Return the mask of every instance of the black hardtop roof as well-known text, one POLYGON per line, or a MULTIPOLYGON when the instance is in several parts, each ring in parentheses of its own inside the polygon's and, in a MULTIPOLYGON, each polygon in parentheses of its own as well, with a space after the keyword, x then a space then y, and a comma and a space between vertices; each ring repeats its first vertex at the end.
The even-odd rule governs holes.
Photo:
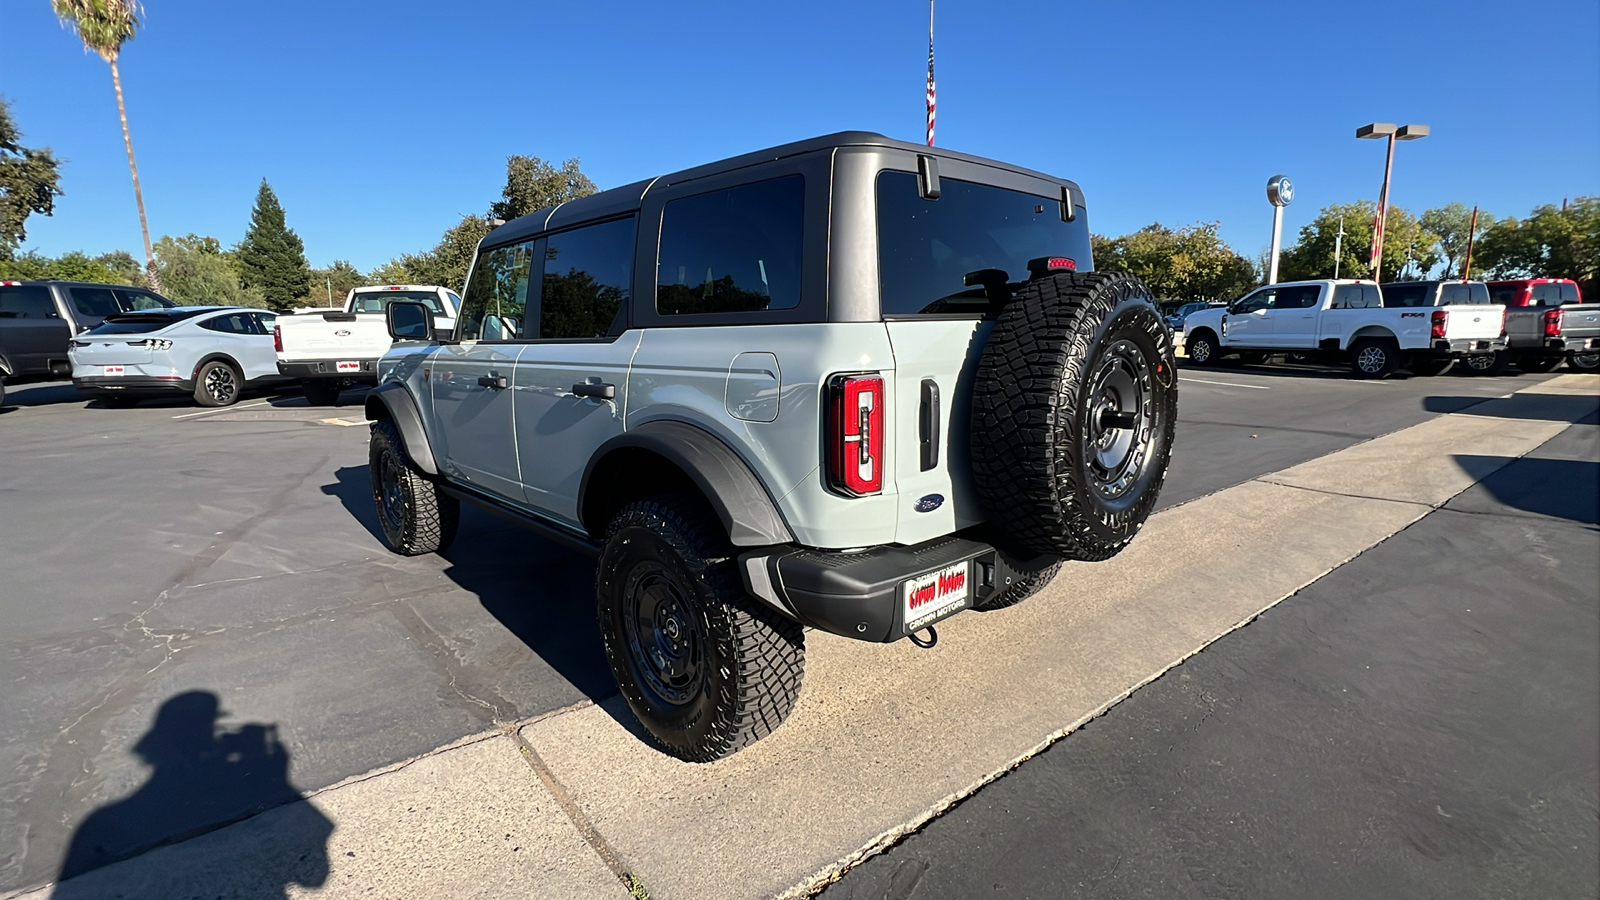
POLYGON ((118 288, 138 290, 161 295, 157 292, 147 287, 117 283, 93 282, 58 279, 1 279, 6 285, 60 285, 70 287, 118 288))
POLYGON ((880 147, 982 165, 1025 175, 1070 187, 1075 197, 1082 198, 1082 191, 1075 182, 1022 167, 968 154, 893 139, 878 133, 862 131, 845 131, 772 147, 621 186, 539 210, 511 221, 491 231, 480 243, 492 245, 518 239, 571 224, 637 211, 648 189, 684 183, 779 159, 842 147, 880 147))

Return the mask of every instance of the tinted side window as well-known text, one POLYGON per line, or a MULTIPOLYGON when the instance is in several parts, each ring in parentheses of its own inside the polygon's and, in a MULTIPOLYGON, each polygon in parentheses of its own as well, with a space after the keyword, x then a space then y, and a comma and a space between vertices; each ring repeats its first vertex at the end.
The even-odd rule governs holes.
POLYGON ((1243 314, 1265 309, 1272 308, 1278 290, 1270 288, 1261 290, 1249 295, 1235 305, 1231 311, 1236 314, 1243 314))
POLYGON ((1383 305, 1387 307, 1417 307, 1430 305, 1434 286, 1424 283, 1395 283, 1383 285, 1382 290, 1383 305))
POLYGON ((251 315, 255 321, 257 330, 256 333, 262 335, 271 335, 276 323, 276 314, 272 313, 256 313, 251 315))
POLYGON ((458 319, 457 336, 463 340, 501 340, 519 335, 526 311, 535 244, 531 241, 482 251, 474 264, 458 319))
POLYGON ((167 308, 171 308, 173 304, 160 296, 147 291, 122 288, 116 288, 115 291, 119 304, 123 311, 137 311, 167 308))
POLYGON ((669 201, 663 211, 656 293, 656 310, 663 315, 734 312, 794 308, 800 301, 804 196, 804 177, 794 175, 669 201))
POLYGON ((1304 285, 1279 288, 1273 309, 1302 309, 1316 307, 1320 294, 1320 287, 1313 285, 1304 285))
POLYGON ((539 337, 547 339, 579 339, 605 336, 630 297, 635 243, 636 220, 631 217, 551 235, 547 238, 541 296, 539 337))
POLYGON ((1354 284, 1335 285, 1331 308, 1342 309, 1376 308, 1383 305, 1376 285, 1354 284))
POLYGON ((0 286, 0 318, 26 318, 41 319, 58 317, 55 305, 48 287, 41 285, 0 286))
POLYGON ((82 315, 103 318, 123 311, 119 305, 111 288, 99 288, 71 287, 69 292, 74 308, 82 315))
POLYGON ((223 333, 245 335, 256 334, 256 327, 251 314, 247 313, 234 313, 205 320, 198 323, 201 327, 209 330, 223 333))

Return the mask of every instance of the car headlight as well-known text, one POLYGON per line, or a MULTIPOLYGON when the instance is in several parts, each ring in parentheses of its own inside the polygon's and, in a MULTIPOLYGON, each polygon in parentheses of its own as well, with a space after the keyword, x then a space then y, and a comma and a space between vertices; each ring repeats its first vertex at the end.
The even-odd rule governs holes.
POLYGON ((128 346, 135 348, 153 350, 165 350, 170 349, 173 345, 173 341, 165 339, 144 339, 142 340, 129 342, 128 346))

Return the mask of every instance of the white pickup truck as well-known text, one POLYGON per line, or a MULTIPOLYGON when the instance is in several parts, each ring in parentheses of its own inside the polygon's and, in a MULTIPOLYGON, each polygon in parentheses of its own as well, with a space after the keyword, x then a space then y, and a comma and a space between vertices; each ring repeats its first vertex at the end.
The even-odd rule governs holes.
POLYGON ((341 390, 353 384, 377 384, 376 362, 392 346, 385 315, 386 306, 395 301, 423 302, 433 312, 437 329, 443 336, 452 333, 461 299, 455 292, 439 286, 387 285, 358 287, 349 292, 343 311, 317 310, 299 314, 279 316, 273 333, 279 373, 299 380, 311 405, 335 405, 341 390))
POLYGON ((1215 365, 1225 356, 1236 354, 1246 363, 1257 363, 1276 353, 1297 353, 1328 362, 1348 362, 1355 377, 1381 379, 1403 365, 1418 375, 1437 375, 1448 369, 1457 358, 1505 350, 1504 306, 1488 303, 1488 296, 1462 292, 1461 302, 1429 307, 1386 307, 1379 286, 1371 281, 1327 280, 1268 284, 1226 306, 1192 313, 1185 322, 1186 352, 1191 363, 1203 366, 1215 365))

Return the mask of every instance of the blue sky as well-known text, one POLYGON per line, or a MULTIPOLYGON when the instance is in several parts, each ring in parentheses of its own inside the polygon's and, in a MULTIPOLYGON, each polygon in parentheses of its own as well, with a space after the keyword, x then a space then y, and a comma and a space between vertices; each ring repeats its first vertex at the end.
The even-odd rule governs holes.
MULTIPOLYGON (((367 270, 400 253, 429 248, 447 226, 498 198, 507 154, 579 159, 601 188, 811 135, 856 128, 921 140, 927 6, 918 0, 788 2, 390 3, 384 20, 369 19, 370 3, 294 0, 263 4, 147 0, 146 28, 123 50, 123 83, 153 236, 199 232, 231 244, 241 238, 260 178, 270 179, 315 266, 344 258, 367 270)), ((1371 120, 1430 124, 1434 136, 1398 147, 1393 201, 1414 211, 1456 200, 1504 215, 1600 191, 1600 8, 1593 0, 1535 2, 1157 3, 1068 4, 1014 0, 938 0, 939 144, 1073 178, 1086 190, 1091 228, 1115 236, 1148 224, 1217 220, 1235 249, 1252 256, 1267 248, 1271 216, 1263 190, 1269 175, 1288 173, 1298 190, 1284 222, 1286 244, 1322 205, 1376 196, 1383 162, 1383 142, 1354 140, 1354 128, 1371 120)), ((30 146, 49 145, 65 163, 56 216, 30 218, 27 246, 49 254, 140 249, 138 224, 107 66, 58 24, 46 0, 0 0, 0 85, 30 146)))

